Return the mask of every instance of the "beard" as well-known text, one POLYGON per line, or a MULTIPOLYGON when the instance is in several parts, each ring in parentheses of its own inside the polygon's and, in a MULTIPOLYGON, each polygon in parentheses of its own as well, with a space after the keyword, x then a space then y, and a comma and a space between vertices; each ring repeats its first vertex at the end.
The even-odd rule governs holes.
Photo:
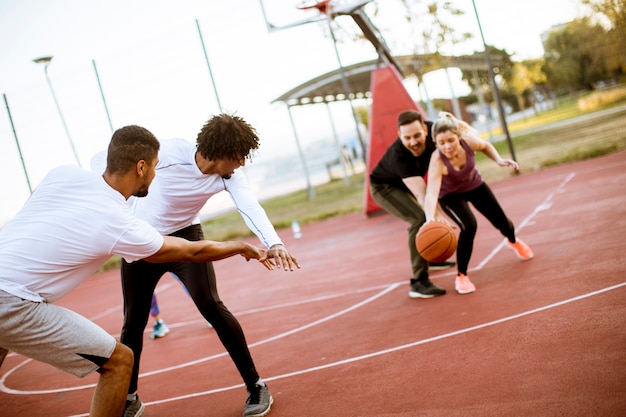
POLYGON ((133 196, 138 197, 144 197, 148 195, 149 188, 148 186, 144 186, 134 192, 133 195, 133 196))

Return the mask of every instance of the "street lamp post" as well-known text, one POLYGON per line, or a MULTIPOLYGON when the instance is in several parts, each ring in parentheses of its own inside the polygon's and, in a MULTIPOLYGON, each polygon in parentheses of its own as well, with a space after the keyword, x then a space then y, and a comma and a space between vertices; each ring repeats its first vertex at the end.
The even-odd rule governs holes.
POLYGON ((108 123, 110 127, 111 133, 114 133, 114 130, 110 116, 107 104, 105 97, 100 80, 95 60, 92 60, 92 62, 94 69, 97 81, 103 102, 105 110, 107 117, 108 123))
POLYGON ((38 63, 44 63, 44 70, 47 82, 60 117, 65 131, 78 166, 82 166, 69 131, 57 99, 48 74, 48 67, 53 57, 51 56, 46 56, 34 59, 33 62, 38 63))
POLYGON ((485 40, 481 24, 475 2, 476 1, 472 0, 474 10, 482 41, 485 51, 485 56, 487 61, 489 73, 494 92, 501 124, 503 132, 506 138, 508 144, 512 159, 516 161, 515 153, 511 137, 509 132, 503 105, 499 89, 496 80, 492 62, 488 46, 485 40))
POLYGON ((198 19, 196 19, 196 24, 205 58, 207 65, 211 81, 219 110, 222 114, 222 107, 217 89, 213 75, 208 55, 206 50, 204 41, 200 27, 198 19))
POLYGON ((22 166, 30 193, 32 194, 32 188, 27 170, 23 157, 22 152, 17 135, 11 114, 8 102, 5 93, 3 96, 8 115, 13 132, 17 147, 22 166))

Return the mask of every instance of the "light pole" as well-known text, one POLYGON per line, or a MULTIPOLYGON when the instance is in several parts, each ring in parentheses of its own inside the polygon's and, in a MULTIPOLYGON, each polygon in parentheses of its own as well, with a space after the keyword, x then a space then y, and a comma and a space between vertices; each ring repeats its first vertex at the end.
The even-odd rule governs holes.
POLYGON ((111 120, 107 104, 102 87, 99 76, 95 60, 92 60, 92 62, 94 69, 99 88, 103 102, 105 109, 109 126, 110 126, 111 133, 114 133, 114 129, 111 120))
POLYGON ((488 64, 489 74, 495 95, 495 97, 498 107, 498 111, 503 132, 504 133, 508 144, 512 159, 516 162, 516 158, 513 145, 508 128, 508 127, 500 93, 496 80, 492 62, 488 47, 483 34, 482 28, 477 10, 474 0, 472 2, 482 41, 485 49, 485 56, 488 64))
POLYGON ((215 95, 219 111, 222 113, 222 108, 219 96, 216 85, 214 79, 208 55, 206 50, 204 41, 200 27, 198 19, 196 19, 196 24, 205 58, 207 64, 210 77, 213 88, 215 95))
POLYGON ((17 147, 21 162, 25 176, 28 187, 31 194, 32 194, 32 188, 29 177, 23 157, 21 149, 11 114, 8 103, 5 93, 3 96, 8 115, 13 132, 17 147))
POLYGON ((78 155, 75 149, 74 144, 67 126, 60 107, 50 80, 48 74, 48 67, 53 57, 51 56, 46 56, 34 59, 33 62, 38 63, 44 63, 44 70, 47 82, 49 87, 60 117, 72 150, 76 160, 78 166, 82 166, 79 159, 78 155))

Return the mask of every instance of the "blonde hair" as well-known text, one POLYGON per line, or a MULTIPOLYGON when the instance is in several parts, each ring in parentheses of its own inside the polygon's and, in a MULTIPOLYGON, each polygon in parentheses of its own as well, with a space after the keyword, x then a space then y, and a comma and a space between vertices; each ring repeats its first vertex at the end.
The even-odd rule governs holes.
POLYGON ((438 118, 433 125, 432 130, 432 137, 435 138, 438 134, 450 131, 460 137, 465 135, 478 136, 477 130, 464 121, 458 119, 451 113, 443 111, 439 113, 438 118))

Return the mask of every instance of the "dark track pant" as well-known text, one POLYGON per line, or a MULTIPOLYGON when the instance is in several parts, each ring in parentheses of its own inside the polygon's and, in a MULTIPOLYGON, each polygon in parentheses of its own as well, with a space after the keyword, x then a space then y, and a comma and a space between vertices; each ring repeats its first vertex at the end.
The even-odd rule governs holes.
MULTIPOLYGON (((122 262, 121 272, 124 301, 124 322, 121 334, 121 342, 131 348, 134 353, 134 364, 129 393, 137 392, 139 365, 143 344, 143 334, 149 318, 152 296, 159 279, 167 272, 175 274, 188 290, 190 296, 201 314, 212 326, 234 362, 246 385, 252 387, 259 378, 249 351, 243 331, 238 321, 220 299, 217 290, 215 273, 212 263, 193 263, 179 262, 158 264, 139 260, 132 263, 122 262)), ((171 234, 192 241, 203 240, 203 233, 200 225, 193 225, 171 234)))
POLYGON ((373 198, 384 210, 410 224, 406 232, 408 232, 408 245, 413 275, 413 280, 421 280, 428 279, 428 262, 422 258, 417 249, 415 241, 419 229, 425 222, 425 215, 423 210, 411 192, 381 184, 370 184, 370 192, 373 198))
POLYGON ((469 202, 497 229, 511 242, 515 242, 515 229, 513 223, 507 217, 489 186, 485 182, 476 188, 468 192, 449 194, 438 200, 442 209, 447 215, 451 217, 460 228, 457 250, 457 261, 458 273, 467 274, 467 270, 473 249, 474 241, 477 229, 477 221, 469 206, 469 202))

